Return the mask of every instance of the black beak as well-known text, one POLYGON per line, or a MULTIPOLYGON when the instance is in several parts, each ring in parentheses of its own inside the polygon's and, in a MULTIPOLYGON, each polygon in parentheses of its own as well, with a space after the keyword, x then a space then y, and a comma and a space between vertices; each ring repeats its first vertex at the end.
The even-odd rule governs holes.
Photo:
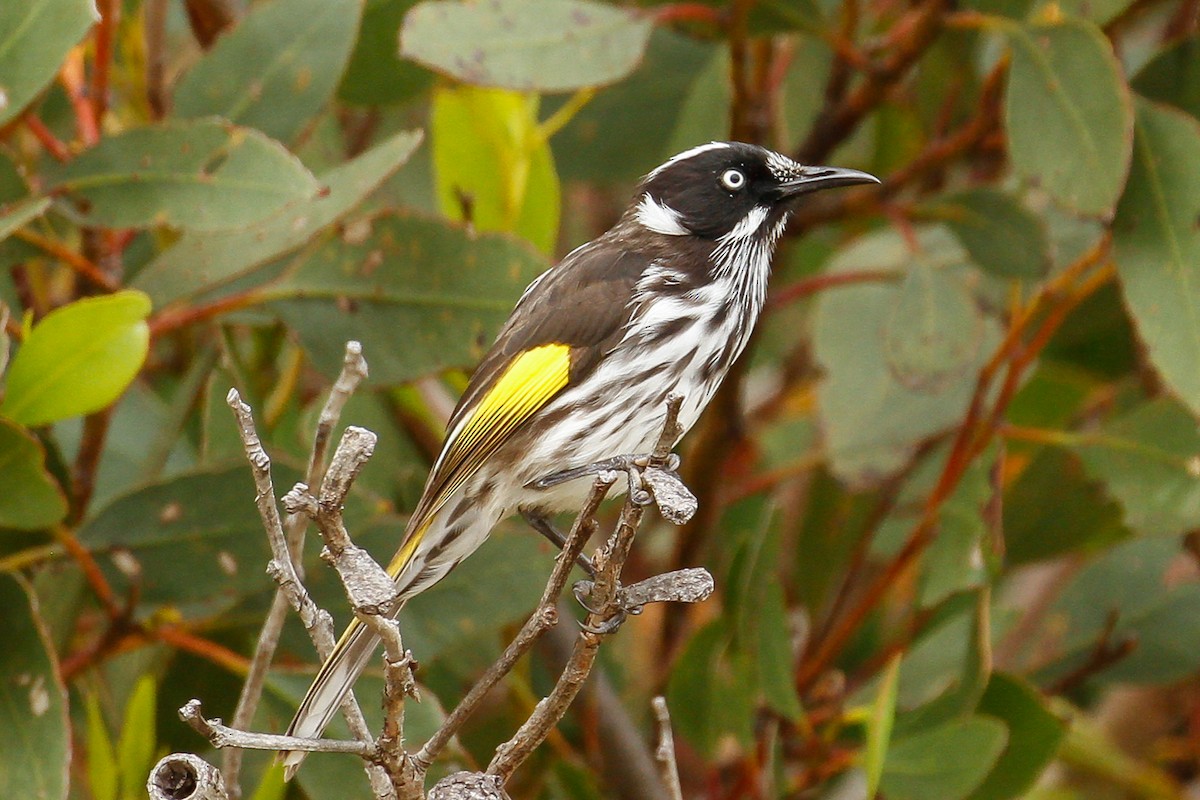
POLYGON ((819 190, 837 187, 871 183, 880 184, 880 179, 868 173, 854 169, 818 166, 809 166, 803 168, 799 176, 780 183, 775 190, 779 199, 788 199, 819 190))

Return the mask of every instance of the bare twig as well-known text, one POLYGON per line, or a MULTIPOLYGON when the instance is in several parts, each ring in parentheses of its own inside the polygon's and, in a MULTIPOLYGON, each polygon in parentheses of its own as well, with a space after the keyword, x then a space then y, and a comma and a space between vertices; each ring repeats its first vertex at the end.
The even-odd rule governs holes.
MULTIPOLYGON (((306 474, 309 485, 317 485, 321 480, 331 434, 347 401, 368 374, 368 367, 359 342, 349 341, 346 346, 342 369, 319 416, 306 474)), ((267 672, 274 656, 290 604, 288 595, 281 586, 264 621, 231 723, 234 728, 245 729, 250 726, 259 703, 267 672)), ((290 562, 298 584, 301 577, 300 557, 308 518, 302 514, 289 514, 284 525, 284 538, 288 546, 290 562)), ((230 748, 223 752, 222 770, 226 783, 226 791, 232 800, 241 797, 240 774, 242 750, 230 748)))
MULTIPOLYGON (((258 436, 249 406, 242 401, 236 389, 231 389, 226 400, 235 413, 246 454, 251 465, 257 490, 256 501, 270 544, 273 556, 266 569, 278 584, 309 634, 321 659, 327 658, 335 646, 332 619, 328 613, 318 608, 305 589, 296 572, 274 499, 273 483, 270 473, 270 461, 258 436)), ((374 742, 354 695, 350 691, 342 702, 341 709, 353 736, 361 742, 374 746, 374 742)), ((391 793, 387 777, 378 765, 368 763, 365 767, 372 786, 378 796, 386 796, 391 793)))
POLYGON ((298 750, 308 752, 326 752, 355 754, 365 758, 374 754, 375 750, 372 742, 307 738, 273 734, 256 733, 239 730, 226 726, 218 719, 206 719, 203 715, 200 701, 194 698, 178 710, 180 718, 197 732, 205 736, 215 748, 234 747, 248 749, 275 751, 282 750, 298 750))
POLYGON ((595 512, 615 481, 615 474, 597 476, 590 493, 567 536, 537 608, 499 658, 476 683, 434 734, 414 756, 414 760, 421 768, 426 769, 476 709, 490 690, 508 673, 544 632, 558 622, 557 603, 570 573, 587 540, 596 529, 595 512))
MULTIPOLYGON (((531 715, 510 740, 498 747, 486 773, 506 780, 547 736, 574 700, 594 665, 600 644, 604 637, 613 631, 627 612, 619 604, 621 588, 619 578, 645 509, 633 501, 639 487, 632 485, 615 532, 593 558, 596 574, 588 596, 589 611, 567 663, 551 693, 538 703, 531 715)), ((661 470, 668 462, 670 451, 680 432, 677 417, 683 400, 677 394, 667 400, 667 413, 662 432, 654 448, 648 468, 661 470)))
POLYGON ((674 745, 668 708, 664 697, 658 696, 653 698, 652 705, 658 726, 659 740, 655 753, 656 757, 660 764, 663 783, 667 787, 672 800, 682 800, 683 796, 675 756, 674 745))

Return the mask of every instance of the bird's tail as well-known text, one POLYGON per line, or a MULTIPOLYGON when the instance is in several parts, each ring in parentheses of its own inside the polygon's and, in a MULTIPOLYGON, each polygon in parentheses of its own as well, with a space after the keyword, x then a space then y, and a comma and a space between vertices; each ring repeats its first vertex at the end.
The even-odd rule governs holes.
MULTIPOLYGON (((287 731, 287 735, 308 738, 319 737, 329 723, 369 660, 380 640, 370 627, 355 619, 347 628, 322 666, 302 701, 287 731)), ((287 780, 294 775, 307 753, 299 750, 281 754, 287 780)))

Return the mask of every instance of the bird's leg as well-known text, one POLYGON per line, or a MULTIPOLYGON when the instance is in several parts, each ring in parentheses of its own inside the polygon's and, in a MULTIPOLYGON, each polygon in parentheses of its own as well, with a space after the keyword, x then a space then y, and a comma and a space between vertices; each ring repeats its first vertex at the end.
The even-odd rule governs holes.
MULTIPOLYGON (((561 551, 566 545, 566 536, 553 525, 548 518, 536 510, 521 507, 520 514, 532 528, 551 542, 561 551)), ((595 578, 595 569, 589 557, 581 553, 576 558, 576 562, 590 577, 595 578)))
MULTIPOLYGON (((605 472, 624 472, 627 476, 630 499, 636 504, 644 506, 652 503, 652 496, 642 485, 641 472, 651 464, 652 456, 648 454, 617 455, 595 463, 564 470, 541 477, 527 484, 528 489, 547 489, 575 479, 605 472)), ((668 472, 674 472, 680 463, 678 455, 671 453, 662 468, 668 472)))

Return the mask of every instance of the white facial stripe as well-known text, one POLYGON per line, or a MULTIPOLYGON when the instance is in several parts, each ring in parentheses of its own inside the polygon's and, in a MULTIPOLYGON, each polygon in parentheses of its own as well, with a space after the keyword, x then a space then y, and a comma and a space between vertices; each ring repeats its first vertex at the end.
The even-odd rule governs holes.
POLYGON ((689 231, 683 226, 679 213, 670 207, 660 203, 649 195, 645 194, 639 204, 636 213, 636 219, 642 226, 650 230, 661 234, 675 236, 688 235, 689 231))
POLYGON ((720 238, 720 242, 726 242, 746 239, 756 234, 767 218, 768 208, 761 206, 756 206, 743 217, 732 230, 720 238))
POLYGON ((646 180, 652 179, 658 174, 666 168, 674 164, 708 151, 730 147, 729 143, 725 142, 709 142, 709 143, 697 146, 676 155, 655 169, 646 176, 646 180))

